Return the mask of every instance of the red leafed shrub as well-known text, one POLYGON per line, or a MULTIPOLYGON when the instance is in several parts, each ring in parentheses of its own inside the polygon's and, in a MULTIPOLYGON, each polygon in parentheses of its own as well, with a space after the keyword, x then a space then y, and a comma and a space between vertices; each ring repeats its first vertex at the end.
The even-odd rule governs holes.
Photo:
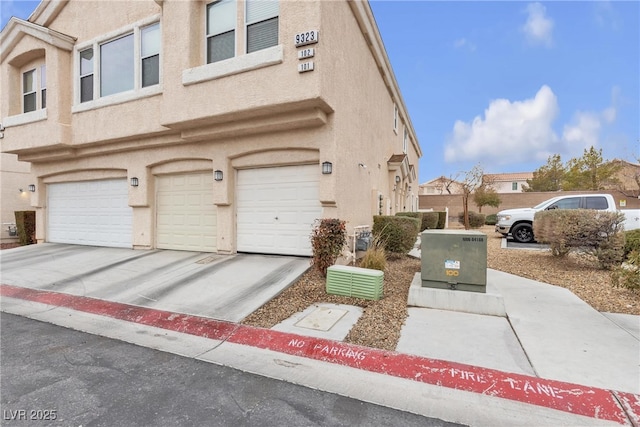
POLYGON ((319 270, 322 275, 326 277, 327 269, 334 264, 341 253, 346 243, 346 224, 343 220, 328 218, 316 220, 311 236, 311 240, 313 255, 311 263, 319 270))

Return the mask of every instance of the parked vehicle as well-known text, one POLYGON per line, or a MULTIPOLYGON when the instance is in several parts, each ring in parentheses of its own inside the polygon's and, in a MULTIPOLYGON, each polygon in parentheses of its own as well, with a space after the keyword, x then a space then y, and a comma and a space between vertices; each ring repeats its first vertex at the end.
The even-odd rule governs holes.
MULTIPOLYGON (((534 242, 533 225, 533 220, 536 212, 553 209, 593 209, 613 212, 618 211, 614 198, 609 194, 600 194, 578 195, 572 195, 558 196, 545 201, 531 208, 518 208, 505 210, 498 212, 497 217, 498 222, 495 227, 495 231, 500 233, 506 237, 510 234, 515 241, 522 243, 534 242)), ((630 230, 640 228, 640 209, 620 210, 625 215, 624 230, 630 230)))

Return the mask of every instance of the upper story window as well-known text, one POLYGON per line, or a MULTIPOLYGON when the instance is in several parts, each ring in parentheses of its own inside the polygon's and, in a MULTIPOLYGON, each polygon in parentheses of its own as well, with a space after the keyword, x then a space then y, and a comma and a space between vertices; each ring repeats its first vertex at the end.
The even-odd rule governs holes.
POLYGON ((246 0, 246 52, 249 53, 275 46, 278 44, 279 8, 279 3, 275 0, 246 0))
POLYGON ((408 132, 406 126, 406 124, 404 128, 403 141, 403 153, 406 154, 408 149, 408 132))
POLYGON ((207 63, 211 63, 234 57, 235 53, 235 32, 237 15, 236 10, 236 4, 235 0, 221 0, 207 5, 207 63))
POLYGON ((46 108, 46 66, 43 65, 37 68, 27 71, 23 73, 22 85, 23 113, 31 112, 40 109, 46 108))
POLYGON ((397 134, 398 126, 398 108, 396 104, 394 104, 394 110, 393 125, 393 129, 397 134))
POLYGON ((96 42, 89 47, 79 51, 79 98, 81 103, 123 92, 132 91, 159 84, 160 68, 160 27, 158 22, 144 27, 136 26, 131 32, 106 41, 96 42))
POLYGON ((516 182, 512 182, 512 188, 510 188, 514 191, 517 191, 518 189, 518 183, 516 182))

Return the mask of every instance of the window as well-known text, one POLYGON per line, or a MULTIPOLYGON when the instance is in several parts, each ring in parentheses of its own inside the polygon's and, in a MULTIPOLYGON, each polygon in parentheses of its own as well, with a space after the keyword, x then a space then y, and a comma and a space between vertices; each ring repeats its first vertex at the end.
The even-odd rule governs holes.
POLYGON ((40 67, 28 71, 23 74, 22 90, 23 96, 23 113, 26 113, 46 108, 46 65, 41 65, 40 67))
POLYGON ((142 72, 141 79, 142 79, 141 86, 145 87, 159 84, 159 75, 160 31, 159 23, 157 23, 141 29, 141 68, 142 72))
POLYGON ((207 5, 207 63, 212 63, 234 57, 235 53, 236 1, 234 0, 221 0, 207 5))
POLYGON ((586 198, 586 209, 591 209, 604 210, 608 209, 608 203, 606 198, 601 196, 589 196, 587 197, 586 198))
POLYGON ((512 186, 511 187, 513 188, 511 188, 513 191, 517 191, 518 189, 518 183, 516 182, 512 182, 512 186))
POLYGON ((562 199, 554 203, 546 209, 580 209, 580 197, 572 197, 570 198, 562 199))
POLYGON ((247 42, 246 49, 247 54, 253 52, 278 45, 278 27, 279 3, 275 0, 246 0, 246 38, 247 42))
POLYGON ((80 52, 80 102, 85 102, 93 99, 93 83, 94 79, 93 74, 93 49, 90 48, 80 52))
POLYGON ((35 87, 35 70, 31 70, 24 73, 23 76, 23 112, 25 113, 37 110, 36 109, 37 95, 35 87))
POLYGON ((135 71, 133 33, 118 39, 100 45, 100 96, 102 97, 129 90, 133 90, 135 81, 134 76, 135 71))
POLYGON ((398 124, 398 109, 396 104, 394 104, 394 112, 393 125, 393 129, 397 134, 398 124))
POLYGON ((406 126, 406 124, 404 128, 403 143, 403 153, 405 154, 407 153, 408 145, 408 132, 406 126))
POLYGON ((82 103, 124 92, 133 92, 140 89, 159 84, 160 80, 160 24, 156 22, 147 26, 137 25, 130 31, 109 40, 97 40, 91 46, 79 51, 79 99, 82 103))
POLYGON ((41 108, 46 108, 46 65, 42 65, 40 68, 41 84, 40 83, 41 101, 41 108))

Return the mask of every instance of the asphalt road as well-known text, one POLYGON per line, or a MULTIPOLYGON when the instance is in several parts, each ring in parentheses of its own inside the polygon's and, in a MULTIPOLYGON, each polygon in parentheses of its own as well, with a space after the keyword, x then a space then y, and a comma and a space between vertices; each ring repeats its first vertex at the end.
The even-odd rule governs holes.
POLYGON ((2 313, 0 317, 0 403, 2 410, 0 425, 7 426, 266 426, 454 426, 458 425, 399 411, 320 391, 122 342, 8 314, 2 313))

